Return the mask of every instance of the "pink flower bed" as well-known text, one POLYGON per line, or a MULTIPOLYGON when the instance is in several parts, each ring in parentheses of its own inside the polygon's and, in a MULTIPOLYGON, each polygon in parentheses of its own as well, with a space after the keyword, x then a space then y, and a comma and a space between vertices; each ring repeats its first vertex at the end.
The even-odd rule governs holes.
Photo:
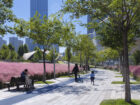
POLYGON ((129 66, 130 72, 134 74, 132 75, 138 76, 136 77, 140 77, 140 66, 129 66))
MULTIPOLYGON (((25 69, 28 69, 29 73, 29 74, 33 75, 38 74, 38 75, 42 75, 44 70, 43 67, 43 63, 22 63, 12 62, 14 63, 8 62, 0 62, 0 81, 4 82, 9 81, 12 76, 20 76, 21 72, 25 69)), ((56 73, 68 72, 68 65, 66 64, 56 64, 55 70, 56 68, 56 73)), ((53 64, 47 63, 46 64, 46 72, 48 73, 52 73, 54 71, 54 67, 53 64)), ((70 69, 71 72, 72 70, 74 66, 74 65, 71 64, 70 69)))

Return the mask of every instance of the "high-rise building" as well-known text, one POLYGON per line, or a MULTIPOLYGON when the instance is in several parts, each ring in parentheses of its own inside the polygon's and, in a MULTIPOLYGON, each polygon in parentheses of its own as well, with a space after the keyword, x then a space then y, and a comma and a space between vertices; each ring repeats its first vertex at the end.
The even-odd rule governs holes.
POLYGON ((26 45, 27 44, 29 51, 33 51, 35 47, 38 47, 38 45, 33 43, 33 40, 29 38, 26 38, 25 41, 26 45))
POLYGON ((9 40, 9 44, 12 44, 14 47, 16 52, 17 51, 18 51, 19 46, 23 45, 23 41, 22 40, 18 40, 18 38, 16 37, 10 37, 9 40))
MULTIPOLYGON (((96 35, 97 36, 95 31, 92 27, 91 29, 89 24, 89 28, 87 29, 87 33, 89 36, 93 41, 95 46, 96 46, 97 50, 98 51, 102 50, 102 46, 100 45, 99 40, 96 39, 96 35)), ((92 21, 90 15, 88 15, 87 19, 87 23, 93 22, 92 21)), ((98 21, 97 19, 96 21, 98 21)))
MULTIPOLYGON (((42 17, 46 15, 48 18, 48 0, 30 0, 30 17, 33 17, 37 11, 41 16, 41 20, 42 19, 44 18, 42 17)), ((57 45, 55 45, 55 48, 58 53, 59 51, 59 46, 57 45)), ((35 45, 30 45, 30 47, 33 47, 38 46, 38 47, 41 45, 37 45, 33 46, 35 45)), ((32 42, 31 41, 32 40, 28 41, 28 42, 32 42)), ((34 49, 35 48, 31 48, 29 49, 34 49)), ((29 50, 31 51, 33 50, 29 50)), ((55 8, 55 7, 54 6, 54 8, 55 8)), ((29 39, 28 38, 28 40, 29 40, 29 39)), ((27 44, 27 43, 26 42, 26 44, 27 44)), ((32 44, 33 44, 34 43, 32 43, 32 44)))
POLYGON ((2 37, 0 37, 0 49, 3 45, 4 43, 6 46, 7 43, 5 39, 4 41, 2 37))
POLYGON ((45 14, 48 18, 48 0, 30 0, 30 17, 33 17, 35 15, 36 11, 40 14, 42 19, 43 19, 43 17, 45 14))

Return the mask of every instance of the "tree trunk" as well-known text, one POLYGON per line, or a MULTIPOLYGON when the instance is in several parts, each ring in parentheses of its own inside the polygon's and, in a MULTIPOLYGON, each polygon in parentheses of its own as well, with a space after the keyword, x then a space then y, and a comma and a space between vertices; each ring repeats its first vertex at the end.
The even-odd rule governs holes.
POLYGON ((81 56, 81 52, 80 55, 80 67, 82 67, 81 58, 82 60, 81 56))
POLYGON ((46 80, 46 70, 45 57, 45 50, 44 48, 43 55, 43 61, 44 71, 43 78, 43 82, 47 81, 46 80))
POLYGON ((55 51, 53 47, 53 57, 54 69, 54 80, 56 76, 55 75, 55 51))
POLYGON ((70 60, 68 60, 68 75, 70 75, 70 60))
POLYGON ((70 75, 70 48, 68 48, 68 75, 70 75))
POLYGON ((122 60, 122 70, 123 82, 125 82, 125 72, 124 65, 125 67, 124 62, 125 62, 124 59, 124 53, 123 51, 122 60))
POLYGON ((123 35, 123 43, 124 41, 123 45, 124 43, 123 49, 124 47, 124 69, 125 73, 124 71, 125 75, 125 101, 130 102, 131 102, 131 95, 130 84, 129 71, 129 63, 128 59, 129 61, 128 56, 128 47, 127 36, 128 38, 127 32, 129 31, 125 30, 122 32, 124 32, 123 35))
POLYGON ((122 73, 123 79, 123 83, 125 81, 125 77, 124 68, 124 52, 122 51, 120 55, 120 72, 122 73))

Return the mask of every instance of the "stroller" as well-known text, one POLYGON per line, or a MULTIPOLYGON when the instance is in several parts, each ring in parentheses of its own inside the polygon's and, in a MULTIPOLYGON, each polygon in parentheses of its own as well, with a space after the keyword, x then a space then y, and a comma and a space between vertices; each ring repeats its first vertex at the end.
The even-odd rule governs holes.
POLYGON ((79 82, 83 83, 83 78, 80 77, 80 75, 78 75, 77 82, 79 82))

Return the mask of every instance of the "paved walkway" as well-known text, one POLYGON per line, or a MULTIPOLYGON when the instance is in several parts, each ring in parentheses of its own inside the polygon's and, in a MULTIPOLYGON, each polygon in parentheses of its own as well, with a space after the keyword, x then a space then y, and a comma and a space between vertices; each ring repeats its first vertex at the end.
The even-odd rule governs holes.
MULTIPOLYGON (((36 89, 33 91, 27 92, 7 91, 7 89, 0 90, 0 105, 99 105, 102 100, 107 99, 111 99, 124 98, 124 85, 114 85, 110 83, 113 81, 123 80, 121 79, 123 78, 116 78, 115 76, 119 75, 114 72, 106 70, 98 69, 96 69, 97 73, 96 72, 95 86, 91 85, 89 77, 89 74, 84 75, 82 76, 84 81, 83 83, 75 83, 73 78, 58 78, 56 79, 54 84, 48 85, 35 85, 36 89)), ((140 85, 133 85, 131 86, 132 90, 132 98, 135 99, 140 99, 140 85)))

